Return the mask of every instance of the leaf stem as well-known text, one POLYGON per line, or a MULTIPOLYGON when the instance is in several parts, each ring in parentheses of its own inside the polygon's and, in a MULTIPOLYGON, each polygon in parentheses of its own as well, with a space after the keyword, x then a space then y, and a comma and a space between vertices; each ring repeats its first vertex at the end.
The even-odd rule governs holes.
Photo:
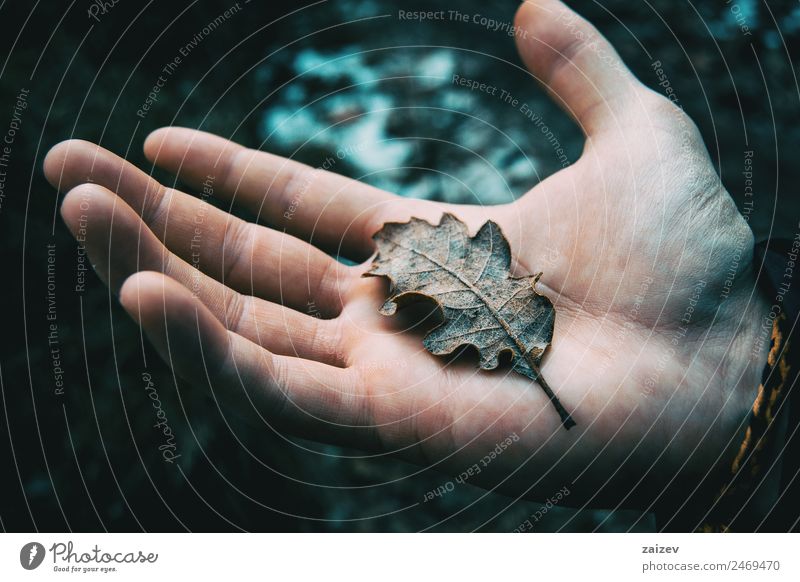
POLYGON ((574 426, 576 426, 576 422, 572 419, 571 415, 564 407, 558 398, 548 384, 543 376, 539 367, 530 355, 529 353, 526 358, 529 364, 537 376, 537 380, 543 390, 548 397, 558 413, 560 417, 563 426, 567 431, 574 426))

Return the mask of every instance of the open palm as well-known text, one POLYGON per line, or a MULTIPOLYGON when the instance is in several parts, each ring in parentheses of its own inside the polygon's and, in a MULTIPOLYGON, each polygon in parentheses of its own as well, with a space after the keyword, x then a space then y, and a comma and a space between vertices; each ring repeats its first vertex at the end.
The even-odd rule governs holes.
POLYGON ((54 147, 44 165, 49 181, 68 193, 61 212, 74 234, 84 234, 92 263, 178 374, 199 387, 209 387, 224 408, 277 428, 312 438, 397 454, 457 474, 483 459, 474 482, 533 498, 545 498, 568 484, 572 502, 649 507, 676 481, 701 478, 731 455, 759 379, 761 353, 753 348, 764 305, 752 292, 751 232, 721 185, 694 125, 680 110, 636 81, 600 34, 555 0, 522 4, 516 19, 520 53, 533 74, 583 128, 588 140, 580 161, 541 183, 515 203, 492 207, 457 206, 404 199, 351 180, 193 130, 167 127, 152 134, 145 143, 146 156, 204 193, 246 207, 268 226, 245 222, 181 191, 163 187, 124 160, 90 143, 72 140, 54 147), (463 219, 474 233, 489 218, 499 224, 511 245, 518 275, 544 271, 539 290, 553 300, 557 315, 553 344, 544 358, 542 372, 578 425, 566 432, 541 389, 507 369, 481 372, 469 358, 444 359, 425 352, 420 339, 431 324, 402 314, 389 318, 377 313, 386 293, 385 281, 361 277, 369 265, 345 266, 327 253, 364 261, 373 251, 371 236, 384 223, 418 217, 437 223, 445 210, 463 219), (487 455, 510 436, 516 442, 486 462, 487 455))

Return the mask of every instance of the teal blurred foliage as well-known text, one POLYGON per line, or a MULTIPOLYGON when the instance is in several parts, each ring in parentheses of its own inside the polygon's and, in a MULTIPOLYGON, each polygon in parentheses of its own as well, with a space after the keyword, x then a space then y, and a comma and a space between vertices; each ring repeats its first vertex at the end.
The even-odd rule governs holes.
MULTIPOLYGON (((582 134, 523 70, 511 36, 474 23, 402 21, 393 3, 376 0, 323 2, 305 9, 298 3, 249 1, 186 52, 189 43, 234 3, 223 0, 136 3, 120 0, 102 15, 94 2, 54 3, 5 2, 1 8, 5 65, 0 71, 0 126, 11 119, 15 96, 25 88, 31 92, 14 142, 1 208, 4 334, 2 357, 0 524, 5 530, 80 531, 209 531, 242 529, 256 531, 511 531, 539 511, 534 531, 616 531, 653 529, 653 517, 630 511, 604 512, 555 507, 542 514, 540 505, 465 486, 425 504, 422 496, 448 479, 395 459, 288 438, 267 429, 253 430, 226 419, 208 398, 174 379, 94 273, 87 274, 85 290, 76 293, 77 245, 56 215, 60 198, 43 179, 40 165, 48 148, 69 136, 90 140, 124 156, 171 186, 175 179, 147 165, 140 150, 147 132, 164 125, 191 126, 318 166, 331 156, 335 170, 407 196, 483 204, 512 200, 562 166, 549 141, 502 99, 453 84, 453 75, 480 80, 529 104, 547 122, 572 162, 581 154, 582 134), (47 244, 55 245, 54 293, 64 395, 55 393, 48 315, 47 244), (158 451, 162 441, 142 374, 149 372, 174 433, 181 462, 166 464, 158 451), (186 51, 148 112, 137 116, 166 64, 186 51)), ((758 205, 750 220, 758 238, 788 233, 796 224, 799 198, 783 198, 776 214, 776 192, 796 189, 800 165, 787 163, 786 148, 800 143, 797 80, 789 61, 797 60, 800 14, 797 1, 738 2, 753 30, 744 37, 729 6, 721 1, 605 0, 577 3, 576 8, 599 27, 644 82, 659 89, 652 62, 661 61, 682 105, 698 123, 725 183, 737 202, 742 203, 744 150, 753 150, 758 205)), ((518 2, 460 1, 458 11, 510 23, 518 2)), ((403 9, 452 10, 452 2, 406 2, 403 9)))

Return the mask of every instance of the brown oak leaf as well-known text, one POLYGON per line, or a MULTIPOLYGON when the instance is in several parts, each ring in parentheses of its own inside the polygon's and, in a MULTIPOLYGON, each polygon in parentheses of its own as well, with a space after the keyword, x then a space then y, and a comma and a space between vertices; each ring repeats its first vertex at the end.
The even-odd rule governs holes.
POLYGON ((496 369, 501 353, 511 352, 513 370, 539 383, 560 415, 562 424, 567 430, 575 424, 541 374, 540 361, 552 339, 555 311, 550 300, 536 291, 534 287, 541 274, 517 278, 511 276, 511 254, 509 245, 498 225, 491 221, 486 222, 474 237, 470 237, 467 226, 452 214, 444 214, 438 226, 417 218, 405 223, 386 223, 373 237, 379 249, 370 270, 364 276, 384 276, 390 280, 390 295, 380 309, 380 313, 389 316, 404 304, 421 299, 435 301, 444 320, 423 339, 423 346, 434 355, 452 354, 460 346, 471 345, 478 350, 481 369, 496 369))

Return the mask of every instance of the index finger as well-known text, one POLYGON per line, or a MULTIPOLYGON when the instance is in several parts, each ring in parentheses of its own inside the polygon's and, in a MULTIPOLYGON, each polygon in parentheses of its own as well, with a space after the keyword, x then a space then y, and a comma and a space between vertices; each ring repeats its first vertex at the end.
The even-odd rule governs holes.
POLYGON ((313 168, 299 162, 264 152, 250 149, 218 136, 188 128, 168 127, 154 131, 146 140, 143 151, 149 160, 175 174, 187 183, 199 189, 211 180, 214 184, 214 195, 240 204, 274 228, 282 229, 327 250, 358 258, 366 258, 372 251, 371 235, 382 222, 376 216, 386 214, 387 207, 408 201, 385 191, 322 169, 313 168))

